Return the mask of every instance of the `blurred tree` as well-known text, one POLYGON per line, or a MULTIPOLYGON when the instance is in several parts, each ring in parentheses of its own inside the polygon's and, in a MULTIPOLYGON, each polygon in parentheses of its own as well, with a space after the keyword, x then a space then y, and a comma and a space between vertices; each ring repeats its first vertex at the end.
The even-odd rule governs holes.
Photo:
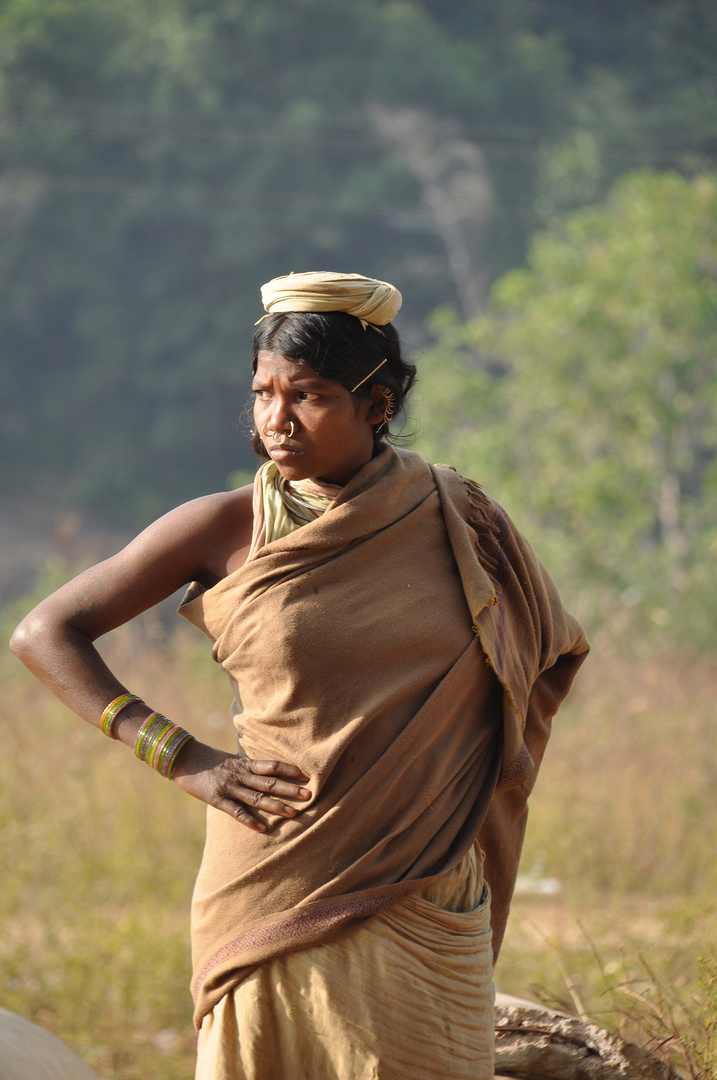
POLYGON ((465 316, 479 311, 491 280, 521 260, 531 230, 557 211, 599 199, 614 176, 632 162, 678 162, 714 152, 713 78, 703 53, 717 31, 717 14, 702 1, 658 0, 646 13, 607 4, 603 23, 592 4, 565 6, 540 0, 464 0, 450 5, 427 0, 164 0, 153 5, 129 0, 6 0, 0 7, 0 290, 0 492, 31 490, 90 507, 115 520, 140 522, 184 498, 224 484, 229 471, 251 467, 251 456, 235 428, 246 386, 246 361, 261 281, 292 268, 353 268, 398 282, 407 297, 402 322, 418 340, 424 314, 440 303, 460 303, 465 316), (699 9, 697 32, 689 17, 699 9))
POLYGON ((495 285, 488 313, 465 328, 446 314, 434 322, 437 341, 425 359, 425 406, 419 450, 440 457, 486 483, 517 517, 562 582, 614 609, 615 604, 640 609, 661 627, 674 619, 686 634, 707 640, 714 634, 717 602, 717 178, 713 173, 687 180, 675 174, 636 173, 620 181, 603 207, 576 212, 534 240, 527 269, 508 274, 495 285))
MULTIPOLYGON (((369 273, 408 282, 407 317, 454 295, 454 279, 435 218, 421 203, 420 186, 396 153, 388 151, 368 120, 367 105, 383 99, 401 107, 426 98, 441 110, 469 112, 480 93, 480 49, 453 40, 415 4, 316 0, 231 3, 170 0, 149 7, 136 0, 9 0, 0 10, 0 145, 4 161, 0 179, 0 281, 5 303, 0 329, 2 490, 37 489, 41 477, 49 495, 101 510, 117 520, 145 520, 179 500, 223 484, 229 472, 252 461, 234 425, 245 395, 246 361, 261 281, 290 268, 357 266, 369 273)), ((534 71, 534 98, 541 99, 539 71, 534 71)))

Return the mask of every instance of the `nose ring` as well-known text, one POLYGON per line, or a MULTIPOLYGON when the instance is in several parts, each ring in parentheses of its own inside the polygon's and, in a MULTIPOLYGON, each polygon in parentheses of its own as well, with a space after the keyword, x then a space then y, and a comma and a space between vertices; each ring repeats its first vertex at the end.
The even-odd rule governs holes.
MULTIPOLYGON (((266 437, 272 437, 272 442, 276 445, 283 445, 288 433, 284 432, 278 437, 276 431, 268 428, 268 421, 262 427, 262 434, 266 437)), ((290 421, 288 435, 289 438, 293 437, 295 426, 293 421, 290 421)))

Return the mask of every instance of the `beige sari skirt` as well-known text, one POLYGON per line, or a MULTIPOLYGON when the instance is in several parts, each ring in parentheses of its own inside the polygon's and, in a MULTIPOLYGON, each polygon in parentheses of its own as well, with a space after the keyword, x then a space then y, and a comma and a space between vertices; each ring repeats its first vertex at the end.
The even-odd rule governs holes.
POLYGON ((456 868, 414 896, 383 913, 351 925, 326 944, 282 955, 261 966, 235 987, 204 1018, 199 1037, 196 1080, 450 1080, 494 1080, 494 1004, 489 893, 483 883, 480 859, 472 849, 456 868))

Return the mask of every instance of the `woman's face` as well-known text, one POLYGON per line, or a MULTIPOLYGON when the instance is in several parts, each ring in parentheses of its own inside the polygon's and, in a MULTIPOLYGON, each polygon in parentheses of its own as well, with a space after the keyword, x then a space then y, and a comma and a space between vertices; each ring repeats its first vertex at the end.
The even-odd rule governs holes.
POLYGON ((312 478, 335 484, 344 485, 372 458, 374 445, 374 424, 380 423, 383 413, 381 402, 355 396, 339 383, 316 374, 308 364, 299 364, 282 355, 260 350, 257 360, 257 369, 252 382, 252 390, 255 396, 254 421, 265 448, 284 478, 290 481, 312 478), (270 432, 275 432, 277 438, 286 433, 286 440, 277 446, 270 432))

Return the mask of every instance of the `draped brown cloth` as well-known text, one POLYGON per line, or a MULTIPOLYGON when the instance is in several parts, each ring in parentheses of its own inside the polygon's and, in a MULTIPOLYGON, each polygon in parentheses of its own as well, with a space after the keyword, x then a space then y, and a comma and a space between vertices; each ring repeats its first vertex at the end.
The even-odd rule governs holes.
POLYGON ((554 715, 588 649, 580 627, 565 611, 545 569, 503 513, 477 486, 444 466, 429 466, 416 454, 387 447, 357 473, 322 517, 260 550, 254 559, 207 591, 192 585, 179 612, 207 634, 235 692, 240 751, 254 758, 275 758, 298 765, 311 777, 312 799, 294 820, 279 820, 266 835, 247 830, 222 812, 209 808, 207 841, 192 903, 193 988, 196 1024, 235 985, 269 957, 329 940, 352 920, 370 916, 404 900, 459 862, 478 836, 485 853, 485 874, 496 898, 494 930, 500 943, 516 874, 530 792, 554 715))

